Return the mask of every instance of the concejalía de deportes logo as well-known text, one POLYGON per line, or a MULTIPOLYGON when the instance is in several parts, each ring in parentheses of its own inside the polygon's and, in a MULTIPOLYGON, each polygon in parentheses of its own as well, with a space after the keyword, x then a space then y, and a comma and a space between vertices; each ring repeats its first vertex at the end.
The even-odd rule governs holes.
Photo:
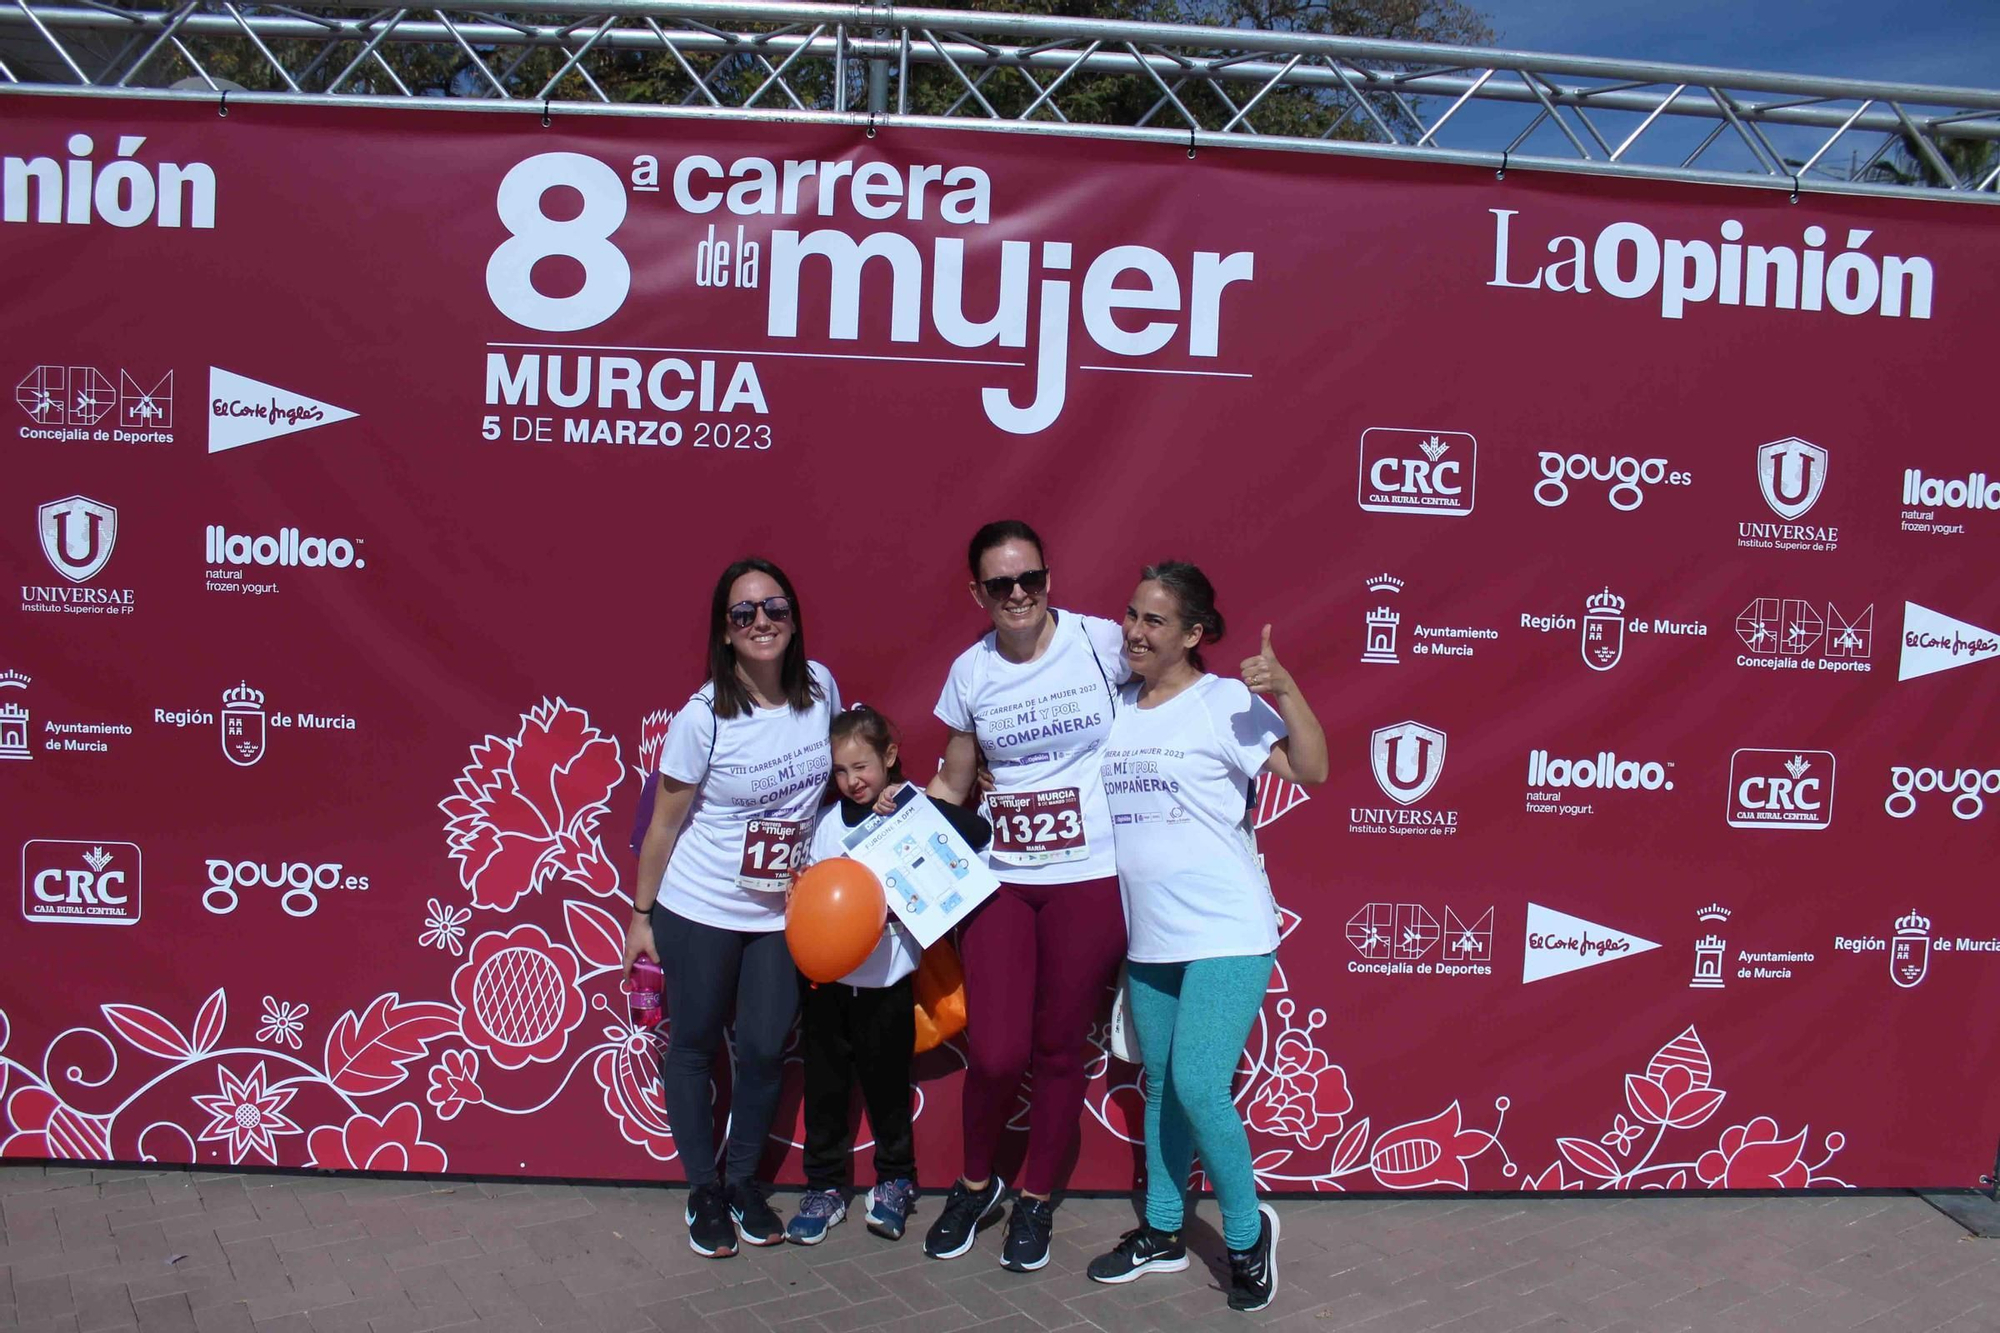
MULTIPOLYGON (((967 278, 967 241, 995 220, 994 185, 979 166, 858 160, 775 160, 746 156, 725 164, 706 154, 691 154, 666 165, 651 155, 634 157, 627 175, 644 208, 655 195, 685 215, 840 219, 818 226, 777 225, 746 244, 769 249, 755 264, 718 264, 712 239, 688 247, 697 286, 761 290, 765 336, 794 356, 801 312, 826 300, 828 340, 848 344, 859 340, 865 307, 886 304, 889 343, 992 350, 983 361, 1028 372, 1027 394, 1017 372, 978 390, 987 420, 1010 434, 1035 434, 1059 419, 1069 391, 1072 309, 1095 351, 1134 361, 1174 352, 1200 363, 1200 370, 1153 362, 1148 370, 1217 377, 1231 288, 1254 280, 1254 251, 1201 251, 1172 255, 1134 243, 1082 255, 1067 238, 1016 238, 974 251, 986 271, 967 278), (928 258, 911 235, 871 224, 899 220, 963 230, 931 239, 928 258), (967 312, 966 287, 999 291, 995 313, 983 320, 967 312)), ((485 285, 496 310, 520 326, 547 333, 571 333, 598 326, 623 310, 634 283, 631 265, 617 238, 633 205, 624 177, 598 157, 553 151, 525 158, 508 171, 498 187, 497 213, 509 235, 488 258, 485 285), (550 256, 567 256, 583 269, 582 285, 568 295, 548 295, 534 284, 535 265, 550 256), (582 196, 575 216, 553 218, 544 206, 546 193, 557 188, 582 196)), ((680 410, 697 369, 676 356, 623 366, 634 357, 596 359, 598 408, 680 410), (604 361, 620 362, 607 382, 604 361)), ((537 378, 518 353, 490 351, 486 382, 517 385, 512 405, 525 405, 537 378)), ((723 399, 765 410, 754 360, 713 378, 729 383, 723 399)), ((581 364, 569 382, 580 407, 590 395, 581 364)))

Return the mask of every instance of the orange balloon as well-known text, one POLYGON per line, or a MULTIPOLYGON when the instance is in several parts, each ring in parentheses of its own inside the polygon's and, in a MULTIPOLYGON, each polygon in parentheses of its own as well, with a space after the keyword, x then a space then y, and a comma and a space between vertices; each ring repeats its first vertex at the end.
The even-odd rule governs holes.
POLYGON ((793 887, 786 923, 787 942, 799 971, 814 982, 835 982, 866 961, 881 939, 888 911, 884 886, 871 870, 851 858, 839 857, 817 862, 800 875, 793 887))

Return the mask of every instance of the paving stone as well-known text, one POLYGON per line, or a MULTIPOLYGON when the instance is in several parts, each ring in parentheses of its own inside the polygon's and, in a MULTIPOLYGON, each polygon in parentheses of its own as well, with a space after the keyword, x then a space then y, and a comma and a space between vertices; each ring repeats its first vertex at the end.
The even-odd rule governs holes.
POLYGON ((1080 1269, 1133 1222, 1130 1198, 1065 1200, 1045 1269, 1023 1276, 998 1269, 999 1234, 990 1231, 964 1260, 942 1265, 922 1255, 920 1228, 901 1244, 881 1241, 857 1224, 836 1229, 823 1246, 757 1249, 720 1263, 693 1254, 686 1245, 683 1190, 546 1183, 359 1180, 336 1177, 0 1165, 0 1327, 48 1333, 947 1333, 980 1327, 999 1333, 1149 1333, 1277 1327, 1296 1333, 1348 1328, 1496 1333, 1527 1328, 1634 1333, 1680 1330, 2000 1329, 2000 1245, 1974 1238, 1937 1208, 1904 1194, 1682 1199, 1350 1198, 1285 1201, 1280 1301, 1250 1324, 1223 1306, 1221 1248, 1209 1202, 1189 1217, 1190 1269, 1112 1288, 1089 1285, 1080 1269))
POLYGON ((253 1333, 254 1323, 248 1313, 247 1303, 241 1301, 204 1307, 198 1307, 193 1310, 197 1333, 253 1333))
POLYGON ((141 1333, 194 1333, 196 1326, 192 1309, 185 1294, 177 1293, 134 1302, 133 1306, 141 1333))

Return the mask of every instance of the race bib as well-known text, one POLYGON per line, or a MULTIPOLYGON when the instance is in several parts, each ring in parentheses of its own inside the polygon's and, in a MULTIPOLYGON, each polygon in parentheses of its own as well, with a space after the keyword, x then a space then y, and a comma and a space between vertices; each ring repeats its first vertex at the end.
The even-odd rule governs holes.
POLYGON ((740 864, 736 880, 737 888, 754 891, 781 892, 788 887, 805 845, 806 821, 758 818, 749 820, 746 826, 740 864))
POLYGON ((994 830, 990 847, 992 858, 1010 865, 1035 866, 1088 859, 1078 788, 1059 788, 1040 791, 988 795, 987 803, 994 830))

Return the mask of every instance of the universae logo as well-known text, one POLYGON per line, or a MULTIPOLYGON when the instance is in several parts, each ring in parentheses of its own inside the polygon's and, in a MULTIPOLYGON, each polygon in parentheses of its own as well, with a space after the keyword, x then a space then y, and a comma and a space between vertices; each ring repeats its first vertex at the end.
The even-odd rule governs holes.
POLYGON ((1794 436, 1759 446, 1756 457, 1757 475, 1761 494, 1772 511, 1787 521, 1797 520, 1813 507, 1824 489, 1828 468, 1828 451, 1822 447, 1794 436))
POLYGON ((118 509, 79 494, 37 506, 38 531, 43 552, 50 566, 73 583, 87 582, 103 569, 113 553, 118 531, 118 509))
POLYGON ((1441 775, 1446 754, 1446 733, 1414 721, 1407 721, 1373 730, 1370 740, 1371 769, 1380 789, 1400 805, 1411 805, 1423 799, 1435 785, 1441 775))

